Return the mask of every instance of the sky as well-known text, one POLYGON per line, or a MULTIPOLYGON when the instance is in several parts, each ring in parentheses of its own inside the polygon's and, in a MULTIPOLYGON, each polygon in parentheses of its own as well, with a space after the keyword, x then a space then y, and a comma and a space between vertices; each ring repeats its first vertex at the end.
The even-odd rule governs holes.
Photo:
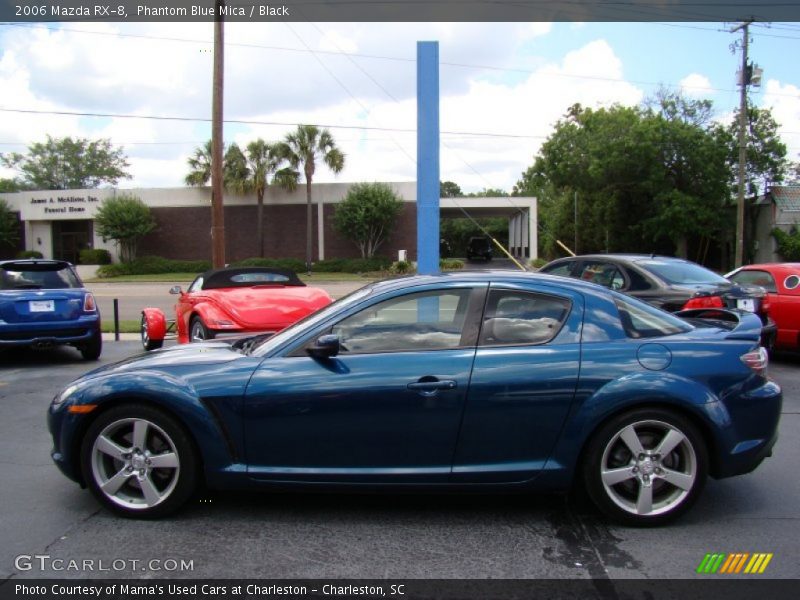
MULTIPOLYGON (((586 106, 637 105, 663 87, 713 101, 715 118, 728 123, 739 102, 736 74, 742 55, 730 46, 743 38, 729 23, 227 23, 225 27, 225 142, 245 145, 252 140, 279 141, 300 122, 327 126, 346 156, 345 169, 337 175, 319 166, 314 182, 407 181, 416 180, 416 41, 438 41, 440 49, 441 180, 455 181, 467 192, 490 188, 511 190, 567 109, 578 102, 586 106)), ((54 137, 108 138, 128 155, 131 178, 119 182, 121 188, 182 187, 189 156, 210 137, 213 42, 213 23, 80 23, 0 24, 0 152, 24 152, 29 144, 54 137)), ((751 28, 750 58, 764 70, 762 87, 749 89, 752 103, 772 110, 792 161, 800 160, 800 71, 796 66, 800 43, 800 23, 755 23, 751 28)), ((0 178, 15 175, 0 167, 0 178)))

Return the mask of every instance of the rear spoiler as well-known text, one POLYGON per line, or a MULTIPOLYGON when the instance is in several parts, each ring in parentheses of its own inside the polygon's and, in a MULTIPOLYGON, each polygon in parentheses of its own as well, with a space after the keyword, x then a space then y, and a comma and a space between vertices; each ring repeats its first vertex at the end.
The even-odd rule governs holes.
POLYGON ((690 320, 697 326, 716 327, 730 331, 724 339, 759 341, 763 325, 760 318, 756 315, 750 312, 733 309, 717 308, 701 308, 699 309, 690 309, 679 311, 673 314, 683 319, 690 320))

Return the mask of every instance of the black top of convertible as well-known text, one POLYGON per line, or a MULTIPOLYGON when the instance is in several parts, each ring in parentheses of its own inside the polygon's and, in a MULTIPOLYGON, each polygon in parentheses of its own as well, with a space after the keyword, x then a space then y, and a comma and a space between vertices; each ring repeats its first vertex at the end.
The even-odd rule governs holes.
POLYGON ((292 270, 267 267, 228 267, 226 268, 208 271, 202 274, 203 282, 202 289, 206 290, 236 287, 247 287, 265 285, 296 286, 306 286, 292 270))

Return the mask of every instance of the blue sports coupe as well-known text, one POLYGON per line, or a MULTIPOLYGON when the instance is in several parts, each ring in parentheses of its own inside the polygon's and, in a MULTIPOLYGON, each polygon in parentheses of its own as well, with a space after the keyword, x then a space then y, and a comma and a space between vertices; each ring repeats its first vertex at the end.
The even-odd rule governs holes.
POLYGON ((25 346, 39 348, 51 347, 55 345, 71 345, 77 348, 86 360, 97 360, 101 354, 102 344, 100 316, 93 295, 86 289, 70 263, 61 260, 22 260, 0 261, 0 348, 25 346))
POLYGON ((103 505, 123 516, 155 518, 182 506, 201 482, 212 488, 274 487, 339 488, 488 489, 565 491, 582 484, 600 509, 619 522, 636 525, 658 525, 679 516, 697 499, 708 475, 719 478, 751 472, 770 452, 776 440, 782 399, 780 388, 767 377, 767 354, 758 344, 761 322, 755 315, 722 309, 691 311, 682 318, 595 284, 555 276, 492 271, 394 279, 366 286, 275 335, 182 346, 134 357, 88 373, 57 394, 49 410, 49 427, 54 441, 53 460, 69 478, 89 487, 103 505))

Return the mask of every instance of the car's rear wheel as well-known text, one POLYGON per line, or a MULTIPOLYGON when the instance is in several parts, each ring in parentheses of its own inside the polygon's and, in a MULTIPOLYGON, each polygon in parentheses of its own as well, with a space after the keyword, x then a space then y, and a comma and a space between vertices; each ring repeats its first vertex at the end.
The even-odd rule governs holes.
POLYGON ((84 360, 96 360, 100 357, 102 350, 102 335, 99 329, 92 334, 91 340, 83 344, 78 348, 84 360))
POLYGON ((190 322, 190 342, 198 342, 215 338, 214 332, 207 327, 199 316, 193 316, 190 322))
POLYGON ((163 346, 163 340, 155 340, 150 338, 146 316, 143 313, 141 320, 141 325, 140 329, 141 333, 141 339, 144 350, 148 351, 158 349, 163 346))
POLYGON ((589 496, 602 511, 614 519, 627 525, 644 526, 660 525, 679 517, 695 502, 704 485, 708 469, 707 451, 701 435, 690 421, 677 413, 662 409, 638 409, 617 416, 600 428, 589 443, 584 468, 584 479, 589 496))
POLYGON ((144 405, 122 405, 101 415, 89 428, 82 444, 82 466, 84 478, 93 493, 107 508, 122 516, 140 518, 154 518, 173 512, 186 502, 195 489, 197 480, 197 460, 192 443, 182 426, 173 418, 160 410, 144 405))

